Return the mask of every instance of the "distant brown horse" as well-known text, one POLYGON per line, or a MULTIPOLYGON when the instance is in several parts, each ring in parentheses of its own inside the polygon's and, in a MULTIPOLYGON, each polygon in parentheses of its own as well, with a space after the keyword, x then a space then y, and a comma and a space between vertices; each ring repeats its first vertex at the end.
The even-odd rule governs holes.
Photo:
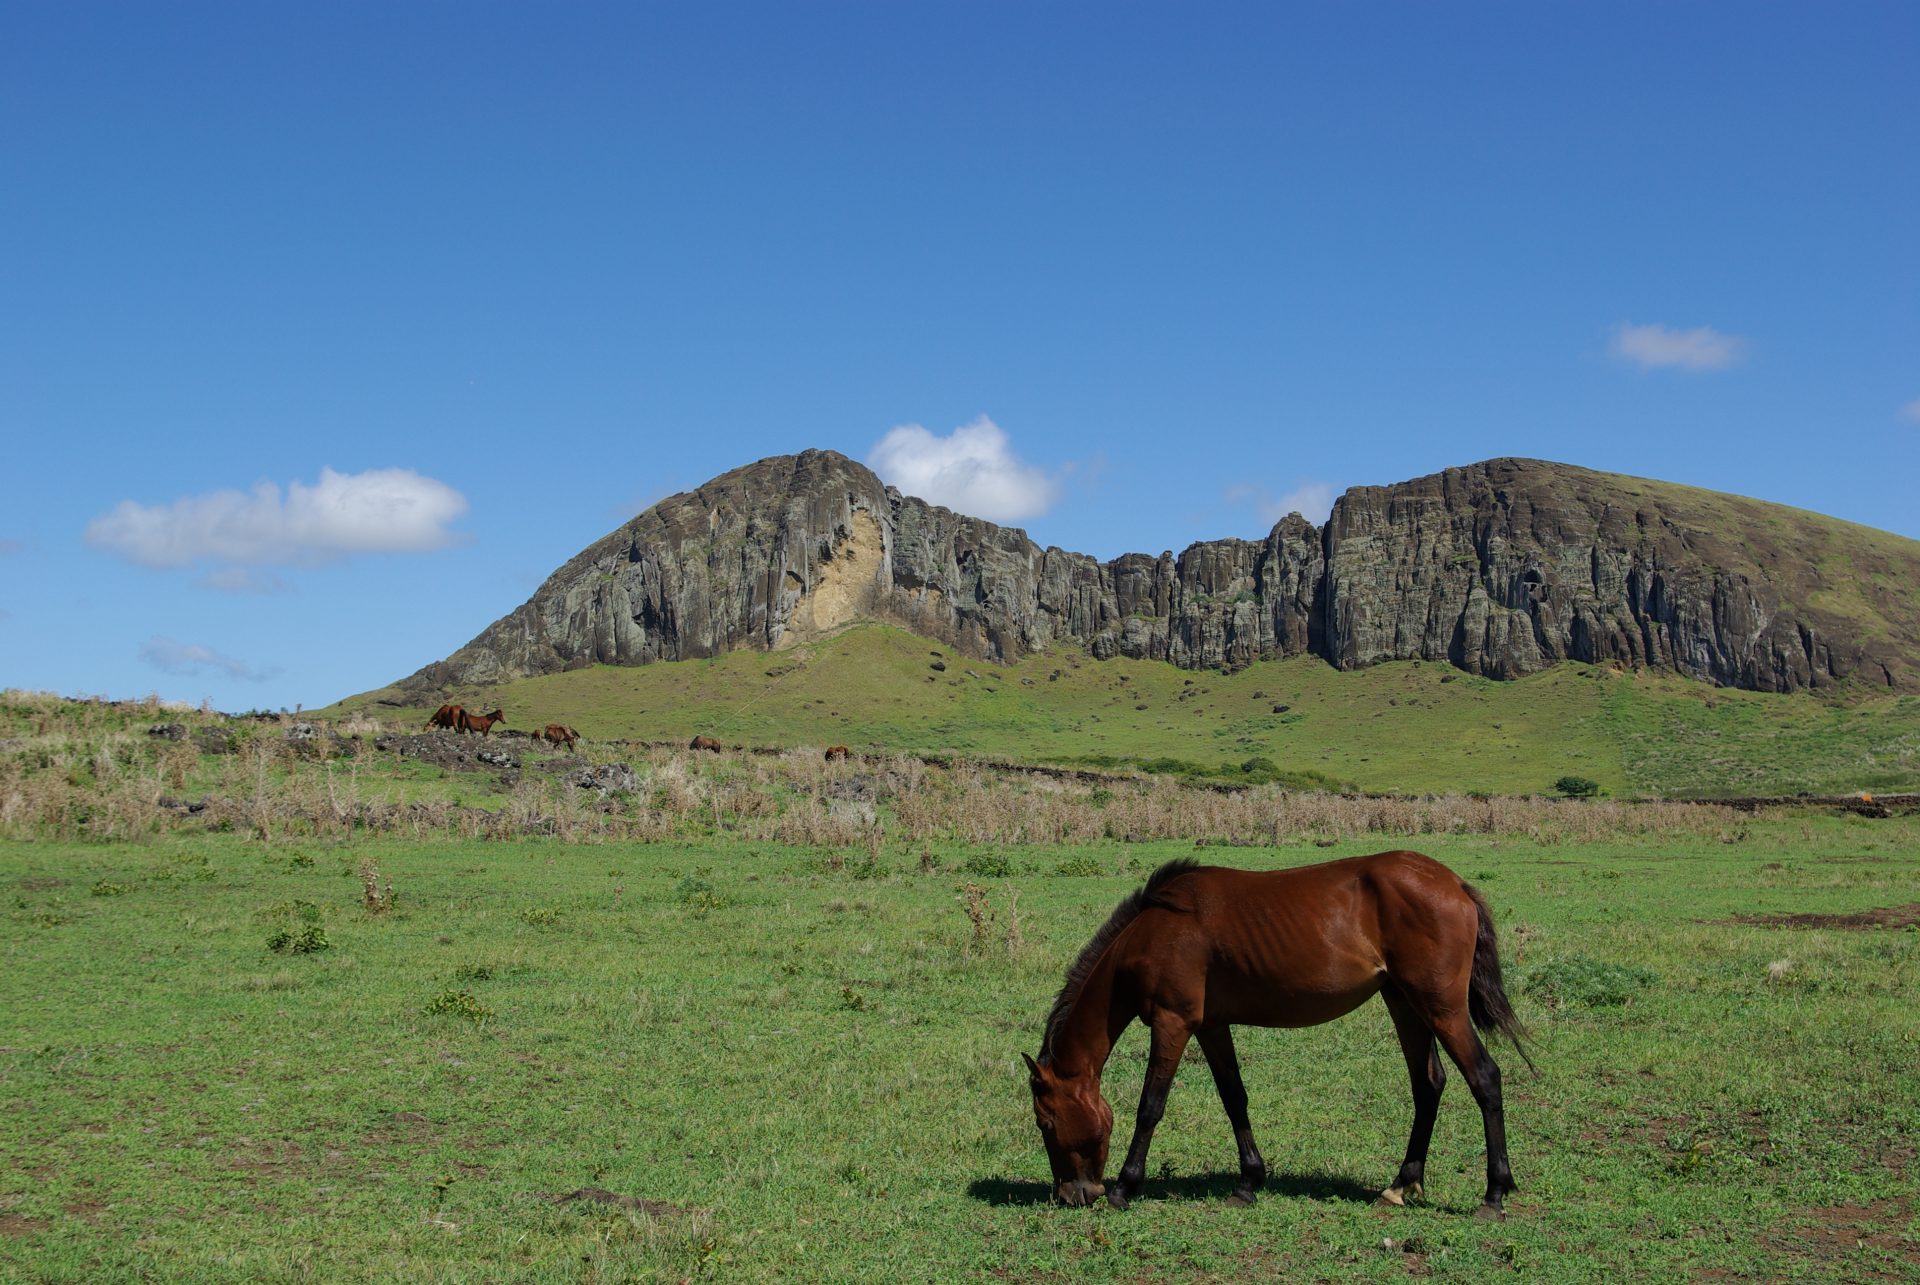
POLYGON ((532 734, 536 737, 556 746, 564 744, 571 751, 580 738, 578 732, 565 725, 550 722, 542 731, 532 734))
POLYGON ((851 755, 848 747, 842 745, 829 747, 825 750, 824 759, 828 762, 839 760, 845 760, 851 755))
POLYGON ((464 711, 462 706, 457 704, 443 704, 430 718, 422 730, 436 727, 452 730, 457 730, 464 711))
POLYGON ((460 714, 458 727, 461 732, 476 732, 484 736, 490 735, 490 728, 497 723, 504 723, 504 717, 501 710, 497 709, 489 713, 478 715, 464 711, 460 714))
POLYGON ((721 742, 714 738, 702 735, 698 735, 691 739, 689 748, 696 751, 707 751, 718 753, 724 751, 721 742))
POLYGON ((1435 1041, 1462 1071, 1483 1115, 1489 1172, 1481 1217, 1500 1218, 1504 1196, 1515 1190, 1505 1140, 1500 1071, 1473 1028, 1501 1032, 1518 1044, 1520 1029, 1503 989, 1493 924, 1485 899, 1445 866, 1417 853, 1398 851, 1273 872, 1252 872, 1176 861, 1163 866, 1119 906, 1077 958, 1050 1013, 1039 1059, 1027 1058, 1034 1108, 1061 1201, 1081 1206, 1104 1194, 1119 1209, 1141 1193, 1150 1142, 1187 1042, 1197 1035, 1234 1132, 1241 1168, 1235 1199, 1250 1203, 1267 1175, 1247 1117, 1247 1101, 1231 1036, 1233 1024, 1294 1028, 1333 1021, 1380 992, 1387 1005, 1410 1073, 1415 1115, 1405 1159, 1380 1201, 1395 1206, 1422 1192, 1426 1155, 1445 1078, 1435 1041), (1149 1061, 1131 1146, 1113 1185, 1102 1182, 1114 1116, 1100 1091, 1101 1074, 1116 1041, 1136 1017, 1151 1029, 1149 1061))

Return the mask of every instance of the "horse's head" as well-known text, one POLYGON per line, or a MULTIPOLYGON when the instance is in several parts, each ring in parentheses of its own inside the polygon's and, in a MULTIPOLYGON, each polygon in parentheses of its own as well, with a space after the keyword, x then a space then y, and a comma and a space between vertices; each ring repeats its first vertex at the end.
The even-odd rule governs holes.
POLYGON ((487 720, 504 724, 503 710, 497 709, 487 714, 483 715, 487 720))
POLYGON ((1067 1205, 1088 1205, 1105 1192, 1103 1177, 1113 1120, 1112 1111, 1100 1092, 1098 1073, 1089 1071, 1076 1076, 1060 1075, 1047 1062, 1024 1056, 1029 1069, 1035 1116, 1048 1156, 1058 1198, 1067 1205))

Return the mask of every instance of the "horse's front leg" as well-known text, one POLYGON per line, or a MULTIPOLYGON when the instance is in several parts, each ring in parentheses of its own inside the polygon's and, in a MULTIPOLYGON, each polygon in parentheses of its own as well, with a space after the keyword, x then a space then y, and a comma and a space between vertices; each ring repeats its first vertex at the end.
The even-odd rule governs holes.
POLYGON ((1153 1025, 1147 1072, 1136 1117, 1136 1128, 1127 1155, 1117 1179, 1108 1189, 1109 1202, 1116 1208, 1123 1209, 1139 1194, 1144 1181, 1147 1156, 1154 1130, 1164 1112, 1166 1097, 1192 1031, 1184 1023, 1169 1020, 1153 1025))
POLYGON ((1266 1177, 1266 1166, 1252 1135, 1248 1113, 1248 1099, 1242 1080, 1230 1028, 1222 1026, 1198 1032, 1198 1039, 1212 1071, 1221 1100, 1233 1130, 1239 1158, 1241 1180, 1231 1199, 1246 1204, 1252 1204, 1266 1177))

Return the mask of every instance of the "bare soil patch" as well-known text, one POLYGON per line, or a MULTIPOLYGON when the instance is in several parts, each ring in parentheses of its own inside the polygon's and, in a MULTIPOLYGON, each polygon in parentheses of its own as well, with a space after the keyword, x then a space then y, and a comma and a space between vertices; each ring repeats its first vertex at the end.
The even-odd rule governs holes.
POLYGON ((1790 1230, 1768 1234, 1762 1241, 1771 1248, 1818 1262, 1837 1279, 1880 1281, 1911 1281, 1920 1267, 1920 1244, 1900 1230, 1908 1219, 1905 1204, 1884 1198, 1869 1205, 1839 1205, 1807 1209, 1805 1219, 1790 1230))
POLYGON ((1901 929, 1920 925, 1920 903, 1911 903, 1904 906, 1872 909, 1848 913, 1814 913, 1739 915, 1723 921, 1750 926, 1792 928, 1821 928, 1847 930, 1901 929))

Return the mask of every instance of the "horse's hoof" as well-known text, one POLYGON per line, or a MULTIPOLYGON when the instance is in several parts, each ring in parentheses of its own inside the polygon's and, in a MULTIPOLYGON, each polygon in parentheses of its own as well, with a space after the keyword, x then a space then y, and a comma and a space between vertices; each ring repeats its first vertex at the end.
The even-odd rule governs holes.
POLYGON ((1123 1211, 1127 1209, 1130 1202, 1128 1196, 1116 1185, 1108 1188, 1106 1195, 1109 1203, 1114 1210, 1123 1211))
POLYGON ((1502 1222, 1506 1220, 1506 1213, 1501 1207, 1490 1204, 1484 1204, 1477 1209, 1474 1216, 1477 1220, 1487 1221, 1502 1222))
POLYGON ((1404 1195, 1399 1188, 1390 1187, 1381 1191, 1375 1202, 1376 1207, 1402 1207, 1406 1204, 1404 1195))
POLYGON ((1226 1204, 1238 1206, 1251 1206, 1257 1203, 1257 1195, 1252 1189, 1236 1189, 1228 1198, 1226 1204))

